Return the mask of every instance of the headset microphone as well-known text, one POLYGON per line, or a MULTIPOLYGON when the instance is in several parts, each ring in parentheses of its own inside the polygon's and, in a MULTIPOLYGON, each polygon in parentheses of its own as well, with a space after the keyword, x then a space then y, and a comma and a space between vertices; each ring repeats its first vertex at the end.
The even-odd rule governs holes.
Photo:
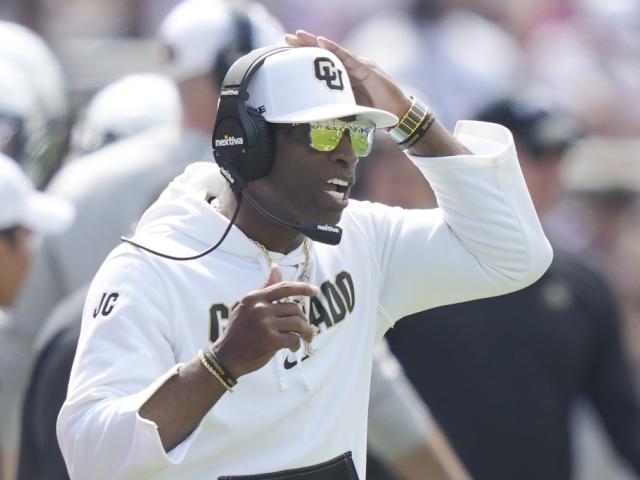
POLYGON ((342 233, 342 229, 338 226, 309 223, 292 223, 278 217, 267 210, 263 207, 243 188, 241 193, 256 211, 266 218, 277 224, 293 229, 303 234, 312 240, 331 245, 336 245, 340 243, 342 233))
POLYGON ((220 168, 221 173, 229 183, 231 189, 242 197, 246 198, 252 207, 265 218, 279 225, 293 229, 303 234, 312 240, 331 245, 336 245, 340 243, 342 233, 342 229, 336 226, 311 223, 307 222, 303 223, 295 223, 287 221, 273 214, 259 204, 247 190, 247 183, 236 167, 234 163, 219 159, 220 149, 214 149, 214 154, 220 168))
POLYGON ((312 240, 329 245, 336 245, 340 243, 342 234, 342 229, 339 227, 331 225, 316 224, 308 223, 295 225, 294 228, 312 240))

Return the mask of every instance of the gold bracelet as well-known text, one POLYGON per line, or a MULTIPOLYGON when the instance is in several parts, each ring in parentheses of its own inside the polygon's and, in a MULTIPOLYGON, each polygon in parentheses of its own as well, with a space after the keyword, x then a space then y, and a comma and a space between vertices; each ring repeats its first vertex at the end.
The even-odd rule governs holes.
POLYGON ((209 365, 203 351, 198 349, 198 355, 201 362, 205 367, 224 387, 228 391, 233 393, 233 388, 227 384, 219 374, 215 371, 213 367, 209 365))
POLYGON ((209 365, 213 367, 216 371, 223 379, 228 386, 233 387, 237 384, 237 380, 231 376, 222 363, 213 349, 213 344, 210 344, 207 351, 202 351, 209 365))

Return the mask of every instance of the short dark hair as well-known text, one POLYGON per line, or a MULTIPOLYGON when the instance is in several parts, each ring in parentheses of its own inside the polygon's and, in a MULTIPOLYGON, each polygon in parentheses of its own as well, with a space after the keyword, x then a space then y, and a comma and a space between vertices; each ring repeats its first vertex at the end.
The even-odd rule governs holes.
POLYGON ((17 244, 17 238, 18 232, 22 227, 15 225, 7 228, 0 229, 0 237, 5 238, 8 243, 14 248, 17 244))

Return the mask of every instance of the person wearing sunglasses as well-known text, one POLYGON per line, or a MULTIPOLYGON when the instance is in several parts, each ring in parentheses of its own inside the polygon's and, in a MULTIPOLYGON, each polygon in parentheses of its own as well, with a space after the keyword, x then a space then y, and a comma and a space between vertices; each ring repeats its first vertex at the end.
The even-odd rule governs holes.
POLYGON ((541 277, 553 256, 528 195, 510 134, 504 127, 477 122, 459 122, 454 135, 449 134, 420 100, 406 97, 394 82, 369 61, 357 57, 330 40, 300 31, 285 37, 291 48, 252 52, 235 62, 223 83, 213 141, 216 163, 195 163, 174 180, 140 220, 134 236, 112 252, 96 275, 87 295, 81 335, 66 398, 58 419, 58 437, 71 478, 113 479, 140 478, 306 479, 310 480, 365 479, 367 405, 374 348, 395 319, 420 310, 521 289, 541 277), (357 162, 371 150, 374 129, 385 129, 428 179, 438 199, 439 209, 411 211, 349 200, 357 162))

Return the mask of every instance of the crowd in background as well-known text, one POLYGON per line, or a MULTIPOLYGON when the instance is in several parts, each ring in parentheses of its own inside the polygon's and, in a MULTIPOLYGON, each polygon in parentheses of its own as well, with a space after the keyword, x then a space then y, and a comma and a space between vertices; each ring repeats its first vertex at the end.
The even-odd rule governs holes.
MULTIPOLYGON (((640 0, 396 0, 309 1, 261 0, 262 6, 229 0, 259 19, 252 35, 267 39, 280 32, 276 18, 288 32, 300 28, 335 39, 362 56, 373 59, 410 93, 426 101, 443 124, 453 130, 459 119, 481 119, 506 124, 513 132, 532 199, 557 254, 556 263, 537 287, 522 294, 425 314, 420 331, 417 319, 402 322, 389 333, 391 346, 473 478, 552 480, 531 470, 516 477, 501 476, 498 464, 527 469, 508 452, 509 444, 528 448, 536 463, 552 463, 558 478, 627 480, 640 477, 640 412, 636 391, 640 383, 640 76, 640 0), (492 444, 486 437, 502 433, 504 437, 492 444)), ((197 19, 184 15, 168 25, 165 20, 179 0, 7 0, 0 5, 0 150, 15 160, 38 188, 67 199, 76 207, 76 222, 65 236, 45 238, 14 309, 0 310, 0 361, 17 373, 0 384, 3 476, 18 470, 23 412, 37 393, 29 380, 43 348, 56 335, 76 319, 84 288, 103 258, 173 177, 193 161, 212 161, 209 137, 216 111, 205 107, 217 98, 213 82, 199 83, 216 51, 215 41, 197 35, 197 19)), ((361 161, 358 197, 413 209, 436 207, 427 182, 401 153, 381 136, 372 157, 361 161)), ((370 478, 392 478, 372 462, 370 478)), ((77 333, 74 326, 69 340, 73 346, 77 333)), ((231 28, 224 38, 238 35, 231 28)))

